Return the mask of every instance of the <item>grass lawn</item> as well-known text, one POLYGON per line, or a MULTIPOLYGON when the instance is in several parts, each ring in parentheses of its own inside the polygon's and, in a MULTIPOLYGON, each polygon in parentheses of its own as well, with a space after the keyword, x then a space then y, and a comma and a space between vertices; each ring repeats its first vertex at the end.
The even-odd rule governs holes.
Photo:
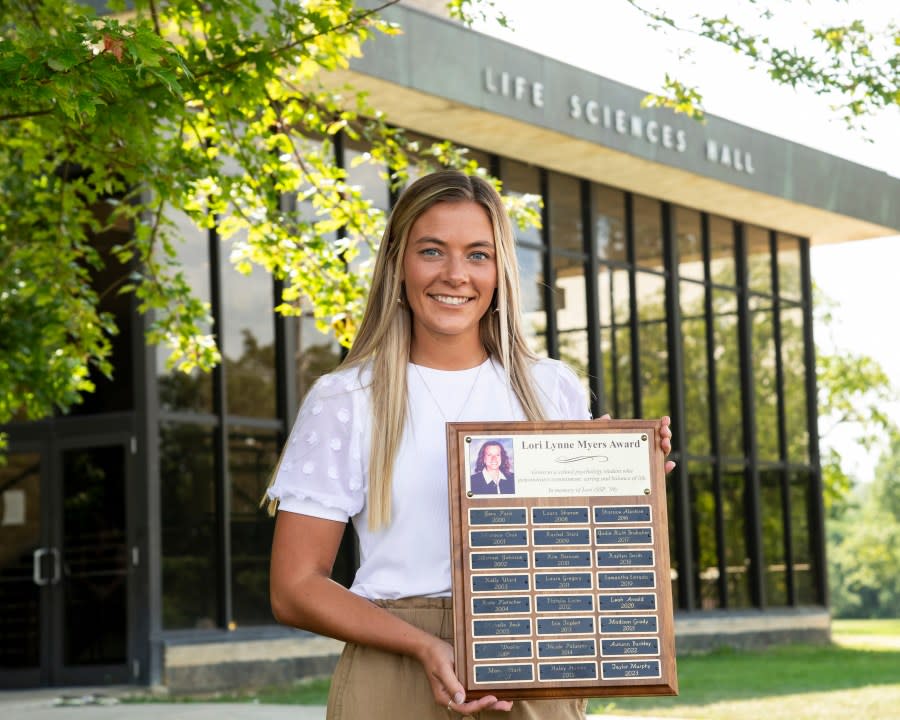
MULTIPOLYGON (((612 698, 591 700, 588 713, 683 719, 768 720, 815 720, 900 719, 900 620, 833 621, 834 644, 826 646, 792 645, 757 651, 720 650, 709 654, 687 655, 678 658, 679 696, 671 698, 612 698)), ((219 701, 325 705, 329 679, 317 679, 286 688, 271 688, 252 693, 215 697, 219 701)))

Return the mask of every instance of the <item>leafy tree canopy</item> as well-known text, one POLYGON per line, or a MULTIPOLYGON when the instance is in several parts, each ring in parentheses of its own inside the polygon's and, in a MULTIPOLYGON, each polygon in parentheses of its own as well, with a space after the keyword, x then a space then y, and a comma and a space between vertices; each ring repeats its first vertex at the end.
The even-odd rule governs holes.
MULTIPOLYGON (((231 261, 244 273, 257 264, 284 282, 280 311, 288 315, 310 307, 321 329, 331 331, 346 345, 352 338, 363 307, 369 266, 359 252, 378 243, 384 219, 335 162, 332 141, 337 134, 366 141, 371 150, 360 159, 390 170, 390 183, 399 187, 416 165, 446 165, 483 173, 462 151, 445 142, 426 147, 409 141, 354 89, 326 87, 320 80, 325 72, 346 67, 372 34, 401 32, 377 14, 395 0, 367 10, 351 0, 267 0, 263 5, 254 0, 160 1, 110 2, 111 13, 97 14, 89 7, 65 0, 13 0, 0 4, 0 326, 0 421, 38 418, 69 407, 92 389, 91 368, 110 374, 110 337, 117 331, 112 317, 98 310, 98 290, 91 281, 104 263, 117 264, 119 280, 99 292, 134 292, 142 312, 153 311, 147 341, 169 346, 170 363, 182 370, 208 369, 220 360, 207 306, 195 297, 177 260, 179 239, 170 211, 184 212, 198 227, 215 227, 221 239, 233 238, 231 261), (92 239, 113 228, 125 229, 110 258, 102 258, 92 239)), ((447 6, 463 21, 491 9, 490 1, 453 0, 447 6)), ((535 203, 518 198, 510 207, 521 223, 536 223, 539 217, 535 203)))

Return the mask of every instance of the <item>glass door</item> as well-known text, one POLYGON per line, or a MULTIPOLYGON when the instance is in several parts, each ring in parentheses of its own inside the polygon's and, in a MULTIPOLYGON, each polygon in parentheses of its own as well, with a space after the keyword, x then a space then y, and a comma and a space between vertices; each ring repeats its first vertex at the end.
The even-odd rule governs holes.
POLYGON ((128 545, 126 493, 130 459, 126 438, 55 438, 31 452, 12 446, 7 466, 0 468, 0 680, 0 687, 119 683, 128 681, 129 627, 128 589, 132 560, 128 545))

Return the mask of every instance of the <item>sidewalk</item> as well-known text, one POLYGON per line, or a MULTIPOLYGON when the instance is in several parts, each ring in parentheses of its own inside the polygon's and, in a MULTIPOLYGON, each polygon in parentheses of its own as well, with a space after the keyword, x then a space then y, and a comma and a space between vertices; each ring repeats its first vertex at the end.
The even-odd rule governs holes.
MULTIPOLYGON (((134 692, 134 688, 114 688, 79 688, 0 691, 0 717, 4 720, 158 720, 163 717, 167 720, 325 720, 325 708, 321 706, 281 705, 246 703, 178 702, 122 703, 119 698, 134 692)), ((587 720, 635 720, 624 716, 603 715, 589 715, 587 720)), ((645 716, 643 720, 654 720, 645 716)))

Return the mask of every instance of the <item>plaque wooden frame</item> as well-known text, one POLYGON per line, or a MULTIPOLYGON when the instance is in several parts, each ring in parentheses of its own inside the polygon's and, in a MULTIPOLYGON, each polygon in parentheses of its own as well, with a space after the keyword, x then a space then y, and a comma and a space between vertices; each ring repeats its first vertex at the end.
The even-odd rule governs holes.
POLYGON ((454 644, 457 673, 470 699, 491 695, 505 699, 678 695, 670 570, 664 456, 659 444, 660 420, 605 420, 599 421, 501 422, 460 422, 447 424, 454 644), (570 472, 593 477, 576 489, 555 485, 553 497, 518 494, 526 479, 541 492, 542 483, 519 477, 520 458, 514 464, 514 494, 476 494, 473 470, 474 445, 496 438, 530 453, 558 445, 596 448, 641 443, 630 457, 638 458, 638 470, 590 469, 590 462, 606 463, 617 450, 554 451, 553 463, 588 464, 588 469, 536 471, 558 479, 570 472), (610 483, 602 484, 602 473, 626 473, 608 476, 610 483), (616 483, 625 476, 630 482, 616 483))

